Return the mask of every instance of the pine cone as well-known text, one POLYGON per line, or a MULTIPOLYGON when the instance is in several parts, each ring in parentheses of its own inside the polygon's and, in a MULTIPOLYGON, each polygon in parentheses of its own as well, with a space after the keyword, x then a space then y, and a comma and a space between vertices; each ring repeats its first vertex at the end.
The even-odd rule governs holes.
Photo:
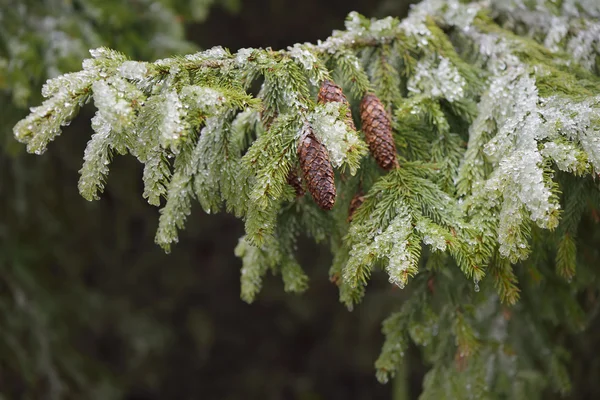
POLYGON ((364 194, 360 190, 351 200, 349 207, 349 209, 347 221, 350 222, 353 220, 353 216, 356 210, 363 204, 364 200, 364 194))
POLYGON ((362 129, 364 133, 371 152, 380 167, 386 170, 390 170, 398 167, 397 157, 395 144, 392 136, 391 121, 389 116, 379 98, 373 94, 366 94, 360 105, 361 113, 362 129))
POLYGON ((322 104, 330 102, 339 102, 344 104, 347 108, 347 112, 345 117, 345 121, 352 130, 356 131, 356 127, 353 120, 350 108, 350 105, 347 99, 342 90, 342 88, 330 80, 326 80, 322 82, 318 95, 318 102, 322 104))
POLYGON ((295 169, 291 169, 287 177, 287 181, 289 185, 293 187, 295 191, 297 197, 301 197, 305 195, 305 191, 302 185, 302 181, 301 179, 297 174, 295 169))
POLYGON ((336 191, 333 168, 330 162, 328 153, 324 145, 319 142, 314 134, 312 127, 306 124, 301 135, 298 148, 298 154, 305 181, 312 196, 316 203, 324 210, 331 210, 335 202, 336 191))

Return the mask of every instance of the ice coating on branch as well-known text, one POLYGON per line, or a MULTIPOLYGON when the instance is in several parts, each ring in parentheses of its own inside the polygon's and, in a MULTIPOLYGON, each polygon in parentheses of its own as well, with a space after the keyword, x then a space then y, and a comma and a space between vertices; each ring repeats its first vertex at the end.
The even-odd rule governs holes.
POLYGON ((46 98, 60 94, 65 95, 76 95, 76 92, 89 85, 94 76, 94 74, 89 71, 82 71, 78 72, 65 74, 46 81, 42 88, 42 96, 46 98))
POLYGON ((348 14, 345 22, 345 26, 348 31, 354 34, 362 35, 366 30, 364 26, 366 20, 358 13, 353 11, 348 14))
POLYGON ((254 49, 252 48, 242 48, 237 51, 235 58, 235 61, 238 66, 243 66, 248 60, 254 51, 254 49))
POLYGON ((567 49, 571 55, 572 54, 576 61, 589 70, 590 70, 597 64, 597 58, 600 54, 600 22, 582 21, 580 24, 580 28, 576 35, 570 39, 567 45, 567 49))
MULTIPOLYGON (((358 270, 372 264, 375 258, 387 259, 388 263, 386 269, 391 283, 403 288, 407 282, 409 275, 414 275, 417 266, 415 264, 418 260, 413 260, 407 246, 420 246, 417 239, 414 243, 408 243, 413 229, 409 208, 401 201, 395 209, 396 214, 385 229, 380 229, 374 232, 369 232, 365 240, 354 244, 349 252, 350 258, 344 269, 344 280, 351 283, 355 281, 358 270)), ((350 227, 349 236, 359 236, 361 227, 357 224, 350 227)))
POLYGON ((418 94, 425 94, 431 97, 438 98, 442 97, 451 102, 462 99, 464 95, 465 80, 447 58, 440 56, 438 61, 430 58, 419 61, 414 75, 409 80, 407 84, 407 88, 410 92, 418 94))
POLYGON ((144 62, 130 61, 125 61, 118 69, 121 76, 126 79, 135 80, 139 81, 145 78, 148 71, 148 64, 144 62))
POLYGON ((420 219, 415 226, 415 230, 422 235, 423 244, 430 245, 433 251, 439 251, 443 252, 446 251, 447 245, 445 236, 445 232, 437 225, 429 223, 426 219, 420 219))
POLYGON ((464 4, 456 0, 449 0, 445 9, 443 7, 444 13, 444 19, 449 23, 464 30, 468 30, 477 14, 482 8, 481 4, 475 2, 470 4, 464 4))
POLYGON ((559 44, 567 36, 569 29, 569 19, 566 15, 558 16, 552 13, 541 4, 532 9, 524 4, 521 0, 515 1, 496 1, 492 3, 493 10, 499 14, 506 18, 505 26, 513 28, 521 23, 529 32, 532 36, 537 31, 543 31, 546 36, 544 40, 544 45, 552 51, 558 51, 560 48, 559 44))
POLYGON ((102 47, 101 48, 91 49, 89 52, 93 59, 105 58, 108 57, 110 53, 110 50, 106 48, 102 47))
POLYGON ((188 127, 184 120, 185 113, 183 105, 178 94, 174 89, 165 94, 164 105, 164 116, 161 128, 161 142, 164 148, 176 145, 179 139, 184 136, 188 127))
POLYGON ((214 59, 221 59, 226 57, 227 55, 227 51, 221 46, 215 46, 211 48, 202 52, 202 54, 205 58, 214 59))
POLYGON ((105 80, 95 82, 92 86, 94 101, 99 113, 102 115, 103 120, 110 124, 116 131, 121 131, 129 125, 133 123, 134 117, 131 101, 131 97, 126 94, 130 91, 136 95, 137 90, 127 82, 120 78, 115 76, 105 80))
POLYGON ((182 88, 181 95, 181 99, 183 99, 185 103, 185 108, 192 107, 198 109, 204 113, 211 114, 217 111, 217 110, 226 100, 222 93, 212 88, 193 85, 182 88))
POLYGON ((574 17, 583 17, 587 16, 595 18, 600 18, 600 4, 595 0, 563 0, 562 5, 562 12, 567 15, 574 17))
POLYGON ((309 118, 310 123, 316 134, 318 139, 328 150, 331 162, 334 167, 338 168, 349 163, 351 175, 356 174, 356 167, 348 159, 349 157, 356 156, 362 157, 365 151, 365 145, 358 136, 357 132, 350 129, 344 119, 346 114, 340 116, 340 108, 344 104, 337 102, 328 102, 317 106, 309 118))
POLYGON ((221 110, 208 118, 200 133, 199 137, 192 154, 190 168, 194 177, 194 191, 203 209, 208 213, 217 211, 221 205, 222 201, 220 194, 219 194, 223 187, 236 186, 234 182, 226 182, 225 179, 231 179, 231 177, 226 175, 226 165, 223 159, 228 149, 223 147, 227 144, 224 140, 230 133, 228 128, 225 124, 227 116, 227 110, 221 110))
POLYGON ((565 141, 560 143, 554 142, 550 142, 544 143, 541 153, 544 157, 548 157, 552 159, 560 170, 569 172, 576 173, 581 165, 581 161, 577 157, 580 153, 578 148, 570 142, 565 141))
MULTIPOLYGON (((538 98, 535 80, 524 71, 515 70, 514 72, 498 77, 490 83, 490 95, 481 100, 488 102, 481 110, 493 115, 498 127, 495 137, 485 145, 484 150, 489 157, 499 163, 491 178, 484 184, 489 193, 503 193, 504 202, 514 202, 515 198, 520 200, 530 213, 530 218, 544 228, 550 224, 550 216, 560 207, 555 202, 551 202, 551 193, 544 181, 542 166, 542 158, 537 146, 538 141, 547 137, 549 130, 544 126, 538 112, 538 98)), ((500 244, 504 243, 501 228, 499 234, 500 244)))
POLYGON ((386 18, 375 20, 370 24, 369 31, 375 34, 383 34, 391 32, 397 25, 397 21, 392 17, 386 17, 386 18))
POLYGON ((408 239, 412 232, 412 218, 407 214, 403 213, 399 213, 385 230, 384 232, 374 238, 374 245, 389 249, 386 255, 389 261, 386 270, 389 282, 402 288, 406 285, 410 271, 415 269, 414 260, 411 258, 407 248, 409 245, 416 246, 420 246, 420 243, 409 243, 408 239))
POLYGON ((80 193, 86 200, 90 201, 99 199, 99 194, 103 191, 105 178, 109 171, 109 164, 111 160, 110 147, 111 124, 105 120, 103 114, 99 112, 92 118, 92 126, 95 132, 89 141, 84 152, 84 162, 82 167, 79 172, 80 176, 78 187, 80 193))
POLYGON ((288 49, 290 56, 301 64, 307 70, 312 70, 317 62, 318 61, 315 55, 311 51, 307 49, 306 45, 296 44, 293 46, 289 46, 288 49))
POLYGON ((552 17, 550 21, 550 28, 544 41, 544 46, 551 50, 555 52, 560 50, 560 42, 564 39, 568 32, 569 28, 568 24, 565 18, 557 17, 552 17))
POLYGON ((513 28, 517 27, 527 30, 530 35, 543 34, 543 45, 552 51, 556 52, 564 49, 570 53, 576 61, 590 71, 596 64, 596 57, 600 52, 600 22, 582 19, 586 17, 600 18, 600 4, 594 0, 588 1, 566 1, 562 3, 562 12, 558 15, 551 9, 548 1, 539 1, 535 7, 520 0, 512 1, 496 1, 492 3, 493 10, 505 19, 507 26, 513 28))
POLYGON ((427 1, 414 6, 408 16, 400 22, 400 28, 407 36, 415 38, 417 41, 418 46, 425 46, 429 43, 428 38, 432 35, 425 23, 427 17, 433 10, 437 11, 440 6, 439 2, 427 1))
POLYGON ((600 169, 600 96, 592 97, 586 99, 578 103, 573 102, 569 99, 556 96, 543 99, 539 112, 545 121, 545 125, 551 129, 550 133, 552 137, 560 135, 574 141, 578 141, 589 157, 589 160, 596 169, 600 169))

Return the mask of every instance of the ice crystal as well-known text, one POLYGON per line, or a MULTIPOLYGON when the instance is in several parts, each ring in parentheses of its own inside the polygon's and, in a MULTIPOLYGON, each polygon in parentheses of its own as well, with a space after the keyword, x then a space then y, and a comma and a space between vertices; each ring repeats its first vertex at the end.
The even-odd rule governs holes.
POLYGON ((143 62, 131 61, 125 61, 118 69, 120 75, 124 78, 132 80, 140 80, 144 79, 148 71, 147 63, 143 62))
POLYGON ((407 87, 410 92, 420 94, 422 93, 435 98, 445 97, 451 103, 464 97, 464 87, 466 83, 464 79, 448 59, 440 56, 438 61, 430 58, 419 61, 416 69, 416 73, 408 80, 407 87))
POLYGON ((242 48, 238 50, 236 54, 235 61, 238 65, 238 66, 242 66, 245 65, 251 55, 253 54, 254 50, 253 48, 242 48))
POLYGON ((372 22, 369 28, 370 32, 376 34, 388 33, 394 28, 396 23, 394 17, 385 17, 387 18, 380 19, 372 22))
POLYGON ((164 147, 177 144, 178 140, 185 135, 187 128, 184 118, 184 107, 176 91, 172 90, 165 94, 164 113, 164 117, 161 130, 161 141, 164 147))
POLYGON ((191 106, 207 114, 211 114, 215 112, 219 106, 223 104, 225 100, 223 94, 216 90, 211 88, 192 85, 182 89, 181 93, 181 97, 187 105, 183 107, 191 106))
POLYGON ((92 136, 87 145, 84 154, 84 164, 79 172, 81 176, 78 185, 79 191, 84 198, 90 201, 99 199, 98 192, 102 192, 104 187, 104 180, 109 171, 110 155, 110 135, 112 130, 109 122, 105 120, 103 114, 97 113, 92 119, 92 126, 95 132, 92 136))
POLYGON ((290 56, 300 63, 306 70, 310 70, 314 68, 314 66, 317 62, 316 56, 304 45, 298 44, 294 44, 296 45, 288 47, 288 49, 290 56))
MULTIPOLYGON (((340 167, 348 163, 349 153, 356 152, 365 146, 358 136, 356 132, 351 129, 343 118, 345 116, 340 114, 340 108, 343 103, 334 102, 330 102, 316 107, 314 112, 309 118, 312 126, 318 138, 328 150, 331 162, 334 167, 340 167)), ((352 176, 356 172, 356 168, 351 168, 352 176)))
POLYGON ((555 143, 557 142, 549 142, 544 144, 541 153, 544 157, 548 157, 552 159, 560 170, 575 173, 580 165, 580 161, 577 157, 579 151, 574 144, 567 142, 555 143))
MULTIPOLYGON (((390 247, 387 255, 389 262, 386 271, 388 275, 389 282, 403 289, 407 282, 410 270, 414 268, 413 262, 407 249, 409 243, 408 239, 412 231, 411 217, 407 213, 399 213, 392 221, 388 227, 382 234, 375 237, 374 241, 382 246, 390 247)), ((419 246, 421 244, 415 243, 409 245, 419 246)))
POLYGON ((567 47, 568 51, 572 54, 575 60, 586 68, 591 70, 596 65, 598 54, 600 54, 600 22, 593 22, 587 21, 581 23, 581 27, 578 33, 569 40, 567 47))
POLYGON ((126 83, 120 78, 112 77, 108 80, 96 81, 92 86, 94 99, 94 103, 105 121, 118 131, 122 131, 127 126, 133 122, 133 112, 130 101, 124 96, 124 92, 126 83))
POLYGON ((223 47, 219 46, 215 46, 203 52, 202 54, 205 58, 212 59, 221 59, 226 57, 227 56, 227 52, 223 47))
POLYGON ((417 222, 417 223, 414 229, 422 235, 423 244, 430 245, 434 251, 440 251, 445 252, 447 245, 445 235, 445 233, 442 228, 437 225, 429 223, 426 220, 422 219, 417 222))

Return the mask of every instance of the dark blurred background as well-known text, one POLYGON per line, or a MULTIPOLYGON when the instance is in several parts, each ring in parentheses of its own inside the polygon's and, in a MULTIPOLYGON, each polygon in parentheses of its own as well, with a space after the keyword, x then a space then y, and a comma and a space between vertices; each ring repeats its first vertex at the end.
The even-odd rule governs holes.
MULTIPOLYGON (((159 211, 146 203, 142 196, 141 167, 131 156, 115 158, 102 200, 88 204, 76 191, 84 147, 91 134, 89 120, 95 111, 89 106, 42 157, 25 154, 10 138, 0 159, 0 278, 0 399, 113 399, 142 400, 167 399, 391 399, 395 386, 376 382, 373 365, 383 341, 379 324, 402 300, 402 292, 375 278, 364 303, 350 313, 338 301, 337 288, 328 281, 329 250, 302 240, 299 252, 302 264, 311 278, 310 288, 303 296, 285 294, 279 277, 268 276, 258 300, 250 306, 239 299, 239 262, 232 252, 244 230, 241 222, 225 215, 206 215, 196 206, 171 254, 166 255, 153 241, 159 211)), ((405 15, 409 5, 402 1, 336 0, 326 1, 248 0, 231 7, 213 7, 206 22, 186 24, 185 35, 202 49, 221 44, 234 51, 244 46, 283 48, 294 43, 327 38, 333 29, 341 29, 347 12, 355 10, 368 16, 405 15)), ((411 397, 417 396, 424 371, 418 363, 410 367, 411 397)), ((118 39, 109 45, 122 51, 118 39)))

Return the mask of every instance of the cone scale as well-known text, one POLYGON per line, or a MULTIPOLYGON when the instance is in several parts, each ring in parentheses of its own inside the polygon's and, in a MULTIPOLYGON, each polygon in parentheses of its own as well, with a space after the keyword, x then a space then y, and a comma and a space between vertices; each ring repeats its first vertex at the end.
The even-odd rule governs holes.
POLYGON ((383 104, 379 98, 373 94, 366 94, 361 102, 360 109, 362 125, 362 129, 371 153, 380 167, 385 170, 390 170, 398 167, 396 148, 392 135, 391 120, 383 104))
POLYGON ((336 189, 334 181, 334 173, 327 150, 323 144, 318 141, 311 126, 307 123, 303 129, 299 142, 298 151, 298 155, 303 174, 304 180, 308 189, 316 203, 324 210, 331 210, 334 206, 336 194, 336 189))

